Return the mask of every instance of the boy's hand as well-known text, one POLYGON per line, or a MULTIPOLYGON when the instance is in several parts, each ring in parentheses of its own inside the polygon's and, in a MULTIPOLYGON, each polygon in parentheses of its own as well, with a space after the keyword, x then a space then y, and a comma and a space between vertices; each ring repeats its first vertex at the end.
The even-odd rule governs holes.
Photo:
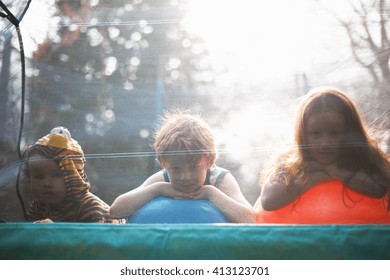
POLYGON ((212 200, 211 198, 215 190, 217 190, 214 186, 210 185, 204 185, 199 189, 200 191, 191 199, 200 200, 212 200))
POLYGON ((194 197, 198 196, 200 194, 202 187, 200 187, 194 191, 188 192, 181 191, 181 190, 170 183, 160 183, 163 184, 158 187, 159 195, 172 198, 175 199, 183 199, 181 200, 190 199, 195 199, 194 197))

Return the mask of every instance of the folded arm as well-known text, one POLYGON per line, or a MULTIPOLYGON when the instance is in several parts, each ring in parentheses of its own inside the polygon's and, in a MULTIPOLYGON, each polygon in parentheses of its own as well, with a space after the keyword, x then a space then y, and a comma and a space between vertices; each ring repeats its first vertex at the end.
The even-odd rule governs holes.
POLYGON ((206 185, 201 188, 201 193, 194 199, 207 199, 212 203, 233 223, 255 223, 255 214, 254 210, 250 204, 245 198, 242 193, 236 180, 231 174, 227 174, 221 182, 219 189, 215 187, 210 185, 206 185))
POLYGON ((294 179, 290 181, 286 181, 283 174, 274 175, 267 178, 264 185, 261 188, 260 200, 262 208, 267 211, 273 211, 281 208, 292 202, 314 186, 321 182, 328 181, 332 179, 324 170, 323 168, 318 165, 314 163, 310 162, 305 165, 307 176, 305 181, 299 178, 294 179), (278 176, 277 179, 273 177, 278 176))
MULTIPOLYGON (((372 179, 363 169, 361 169, 355 172, 352 172, 348 170, 339 168, 336 164, 331 164, 333 165, 324 166, 324 169, 328 175, 337 180, 347 184, 348 187, 357 192, 370 197, 375 198, 382 198, 386 192, 386 188, 382 186, 377 182, 372 179)), ((390 179, 387 184, 387 186, 390 186, 390 179)), ((389 176, 387 173, 387 179, 389 176)))

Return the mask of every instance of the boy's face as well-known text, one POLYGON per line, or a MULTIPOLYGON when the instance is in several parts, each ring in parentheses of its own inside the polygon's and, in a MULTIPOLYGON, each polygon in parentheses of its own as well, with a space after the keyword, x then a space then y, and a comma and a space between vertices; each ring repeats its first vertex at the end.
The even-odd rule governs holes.
POLYGON ((208 168, 210 167, 206 160, 195 161, 191 156, 181 155, 170 157, 168 161, 165 162, 163 167, 167 170, 171 183, 173 187, 183 192, 190 192, 194 191, 203 186, 206 179, 207 173, 208 168))
POLYGON ((33 155, 29 160, 28 167, 29 169, 30 181, 33 193, 36 199, 40 202, 49 205, 55 205, 63 202, 66 197, 67 192, 65 183, 63 175, 59 167, 55 161, 51 159, 46 158, 39 155, 33 155))

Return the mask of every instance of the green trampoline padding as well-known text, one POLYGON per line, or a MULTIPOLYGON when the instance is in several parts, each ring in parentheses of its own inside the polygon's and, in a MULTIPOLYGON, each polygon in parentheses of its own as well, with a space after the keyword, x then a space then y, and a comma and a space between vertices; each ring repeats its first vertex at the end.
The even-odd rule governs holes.
POLYGON ((132 259, 147 260, 166 259, 170 260, 181 259, 185 260, 208 259, 220 260, 229 259, 258 259, 281 260, 294 259, 298 260, 361 259, 369 260, 376 259, 390 259, 390 225, 268 225, 206 224, 98 224, 64 223, 45 224, 19 223, 0 224, 0 259, 43 259, 47 260, 56 259, 66 260, 99 259, 107 260, 116 259, 132 259))

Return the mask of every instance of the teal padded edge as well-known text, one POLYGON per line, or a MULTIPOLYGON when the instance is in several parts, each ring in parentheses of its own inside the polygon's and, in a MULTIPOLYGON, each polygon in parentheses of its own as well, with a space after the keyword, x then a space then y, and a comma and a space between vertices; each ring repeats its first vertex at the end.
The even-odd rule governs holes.
POLYGON ((342 259, 357 260, 369 260, 390 259, 390 225, 254 225, 220 224, 216 225, 192 224, 92 224, 70 223, 38 224, 28 223, 6 223, 0 225, 0 259, 74 260, 123 260, 127 259, 150 260, 157 260, 161 259, 170 260, 220 260, 229 259, 304 260, 338 260, 342 259))

